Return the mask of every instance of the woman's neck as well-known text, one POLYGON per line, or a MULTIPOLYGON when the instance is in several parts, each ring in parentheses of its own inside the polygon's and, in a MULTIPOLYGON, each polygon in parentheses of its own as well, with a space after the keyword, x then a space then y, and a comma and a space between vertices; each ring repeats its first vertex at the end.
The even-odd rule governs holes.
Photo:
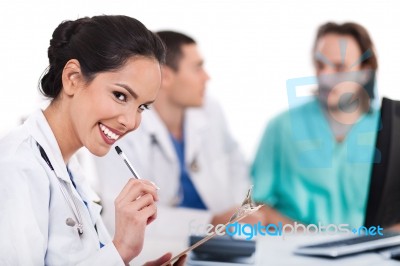
POLYGON ((55 100, 43 111, 44 115, 55 137, 59 147, 65 163, 67 164, 72 156, 78 149, 82 147, 74 130, 67 112, 62 110, 64 106, 60 103, 55 100))

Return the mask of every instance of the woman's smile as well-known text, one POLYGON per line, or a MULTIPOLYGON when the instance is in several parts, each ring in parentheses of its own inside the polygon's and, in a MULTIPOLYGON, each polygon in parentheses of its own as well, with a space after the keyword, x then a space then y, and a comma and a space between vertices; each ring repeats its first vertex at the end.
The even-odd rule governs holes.
POLYGON ((115 142, 122 134, 114 129, 108 127, 100 123, 99 124, 100 133, 103 138, 107 144, 112 145, 115 143, 115 142))

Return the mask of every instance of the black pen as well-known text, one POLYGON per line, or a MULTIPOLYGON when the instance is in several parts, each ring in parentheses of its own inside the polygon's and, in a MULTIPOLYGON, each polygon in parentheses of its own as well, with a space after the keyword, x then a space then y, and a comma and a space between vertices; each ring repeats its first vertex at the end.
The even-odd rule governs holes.
MULTIPOLYGON (((118 154, 119 155, 120 155, 131 172, 136 179, 142 179, 135 170, 133 166, 129 161, 125 154, 122 151, 119 146, 115 146, 115 149, 118 154)), ((161 189, 152 182, 151 182, 158 190, 161 189)))

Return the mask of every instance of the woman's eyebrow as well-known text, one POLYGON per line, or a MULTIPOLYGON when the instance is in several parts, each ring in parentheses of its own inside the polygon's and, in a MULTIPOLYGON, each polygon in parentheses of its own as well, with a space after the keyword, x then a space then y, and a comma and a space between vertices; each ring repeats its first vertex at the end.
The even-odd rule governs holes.
POLYGON ((116 85, 123 88, 129 92, 129 94, 131 94, 134 99, 138 99, 138 96, 135 91, 128 86, 129 85, 119 83, 115 83, 115 85, 116 85))

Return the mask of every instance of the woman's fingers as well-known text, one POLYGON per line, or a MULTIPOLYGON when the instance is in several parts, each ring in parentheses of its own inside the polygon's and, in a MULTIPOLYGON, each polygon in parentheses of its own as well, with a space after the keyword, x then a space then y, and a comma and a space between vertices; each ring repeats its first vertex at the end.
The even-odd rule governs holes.
POLYGON ((146 226, 156 218, 157 214, 157 207, 155 201, 158 200, 157 189, 149 181, 132 179, 128 181, 124 188, 115 200, 115 233, 113 242, 124 261, 130 261, 131 259, 139 254, 143 246, 144 234, 146 226))
POLYGON ((146 225, 147 224, 148 225, 149 224, 156 219, 157 215, 157 207, 150 195, 147 194, 142 197, 141 197, 131 204, 136 206, 132 207, 134 209, 138 211, 142 217, 147 219, 146 225))
POLYGON ((171 259, 172 255, 171 253, 167 253, 165 254, 159 258, 155 260, 151 261, 148 262, 143 265, 144 266, 159 266, 171 259))
POLYGON ((142 182, 144 182, 148 184, 153 186, 153 187, 157 189, 155 190, 157 190, 161 189, 153 182, 148 180, 142 180, 142 182))
POLYGON ((136 200, 127 204, 123 204, 117 203, 115 206, 116 210, 116 214, 117 214, 121 217, 125 217, 126 221, 130 223, 136 224, 138 223, 145 222, 146 225, 153 221, 156 217, 157 211, 157 207, 151 195, 146 194, 136 200))
POLYGON ((149 181, 143 180, 130 179, 124 187, 120 194, 118 196, 115 200, 116 204, 118 202, 131 202, 135 200, 145 194, 151 194, 156 202, 158 199, 157 190, 149 181))
MULTIPOLYGON (((153 261, 148 262, 143 265, 144 266, 159 266, 168 261, 172 258, 172 254, 171 253, 167 253, 165 254, 159 258, 153 261)), ((174 266, 184 266, 186 258, 186 255, 182 255, 173 265, 174 266)), ((172 264, 168 264, 168 265, 172 265, 172 264)))
POLYGON ((147 225, 154 221, 156 219, 157 215, 157 208, 155 204, 151 205, 150 205, 141 210, 144 216, 148 217, 147 221, 147 225))
POLYGON ((178 260, 179 261, 177 261, 172 265, 175 266, 183 266, 185 265, 186 257, 188 255, 184 254, 186 255, 182 255, 178 260))
POLYGON ((156 217, 157 209, 154 198, 156 194, 155 189, 153 186, 140 181, 136 181, 129 182, 124 188, 123 192, 116 198, 115 203, 115 211, 119 221, 133 222, 136 223, 143 221, 146 225, 153 221, 156 217))
POLYGON ((151 194, 146 194, 126 205, 130 208, 130 209, 136 211, 140 211, 146 207, 156 203, 155 202, 151 194))

